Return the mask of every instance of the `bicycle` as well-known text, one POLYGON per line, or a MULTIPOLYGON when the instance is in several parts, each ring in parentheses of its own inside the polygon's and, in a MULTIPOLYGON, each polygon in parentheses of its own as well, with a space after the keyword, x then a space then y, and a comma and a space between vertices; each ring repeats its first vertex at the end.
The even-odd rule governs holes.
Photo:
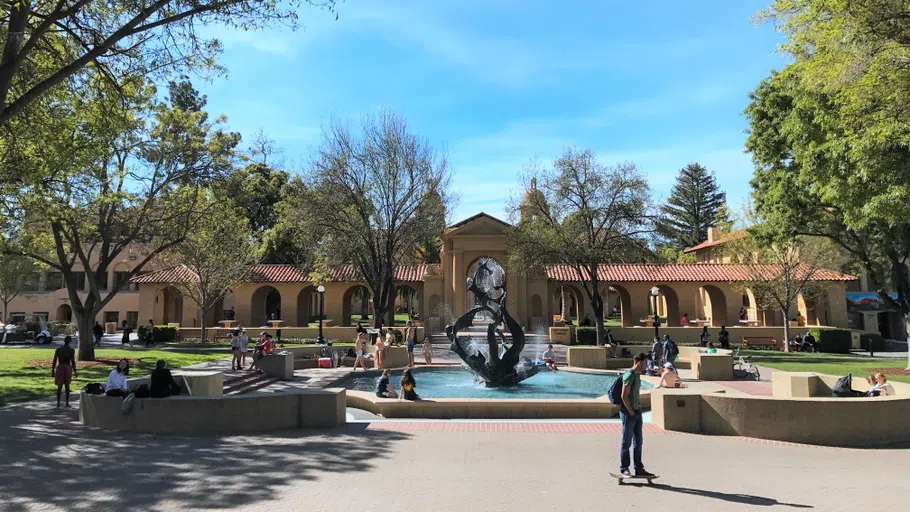
POLYGON ((738 347, 734 355, 733 374, 738 378, 744 378, 750 375, 750 374, 754 376, 754 380, 760 380, 760 373, 757 367, 751 361, 752 356, 742 356, 738 347))

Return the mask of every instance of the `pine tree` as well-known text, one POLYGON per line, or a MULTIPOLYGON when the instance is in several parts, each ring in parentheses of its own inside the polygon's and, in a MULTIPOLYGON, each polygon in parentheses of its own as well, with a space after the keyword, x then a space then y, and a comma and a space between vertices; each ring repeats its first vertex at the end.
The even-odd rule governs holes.
POLYGON ((665 204, 661 206, 662 215, 657 224, 657 233, 669 245, 680 250, 701 243, 707 239, 707 229, 718 222, 718 213, 726 210, 725 206, 726 194, 719 189, 714 173, 697 163, 690 163, 680 171, 670 196, 665 204))

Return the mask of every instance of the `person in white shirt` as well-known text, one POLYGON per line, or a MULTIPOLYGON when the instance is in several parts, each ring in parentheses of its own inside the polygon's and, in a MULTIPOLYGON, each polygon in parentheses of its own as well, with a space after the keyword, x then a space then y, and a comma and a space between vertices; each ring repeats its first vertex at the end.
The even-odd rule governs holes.
POLYGON ((555 357, 555 353, 553 350, 553 345, 549 343, 547 351, 544 352, 542 358, 547 368, 553 371, 558 371, 556 364, 555 357))
POLYGON ((661 378, 657 386, 658 388, 665 387, 669 388, 674 387, 682 387, 681 381, 675 368, 672 363, 665 363, 663 367, 661 378))
POLYGON ((125 397, 128 391, 127 380, 129 369, 129 362, 126 358, 119 360, 117 367, 110 372, 109 377, 105 385, 105 393, 107 396, 118 397, 125 397))
POLYGON ((887 396, 894 395, 895 391, 892 385, 888 383, 886 378, 882 373, 878 373, 873 377, 871 376, 866 379, 872 386, 868 393, 871 396, 887 396), (877 391, 877 394, 873 393, 877 391))

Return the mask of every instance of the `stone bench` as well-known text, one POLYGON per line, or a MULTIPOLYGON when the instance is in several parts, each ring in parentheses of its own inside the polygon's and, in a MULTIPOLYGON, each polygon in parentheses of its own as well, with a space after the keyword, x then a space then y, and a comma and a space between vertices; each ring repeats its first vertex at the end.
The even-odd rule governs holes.
POLYGON ((293 378, 295 366, 294 354, 290 353, 274 353, 265 356, 258 361, 258 367, 267 375, 275 377, 282 380, 289 380, 293 378))
MULTIPOLYGON (((197 370, 172 370, 172 376, 181 389, 181 395, 194 396, 198 397, 203 396, 215 397, 223 395, 224 381, 224 377, 223 373, 219 371, 197 370)), ((141 385, 150 385, 150 376, 128 379, 128 389, 132 390, 141 385)))
POLYGON ((303 389, 279 393, 255 393, 218 397, 179 396, 162 399, 136 399, 128 415, 121 412, 122 399, 103 395, 83 395, 80 401, 80 421, 86 426, 112 430, 171 435, 213 435, 242 434, 294 428, 330 428, 346 423, 345 389, 303 389))

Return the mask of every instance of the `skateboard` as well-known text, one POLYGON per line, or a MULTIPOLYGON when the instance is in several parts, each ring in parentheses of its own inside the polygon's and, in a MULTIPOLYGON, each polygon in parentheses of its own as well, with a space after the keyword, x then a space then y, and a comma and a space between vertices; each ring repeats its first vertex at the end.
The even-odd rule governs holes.
POLYGON ((629 476, 629 477, 616 473, 609 473, 609 475, 617 480, 619 485, 623 485, 625 480, 646 480, 649 485, 651 485, 653 480, 654 480, 660 477, 657 475, 646 477, 629 476))

